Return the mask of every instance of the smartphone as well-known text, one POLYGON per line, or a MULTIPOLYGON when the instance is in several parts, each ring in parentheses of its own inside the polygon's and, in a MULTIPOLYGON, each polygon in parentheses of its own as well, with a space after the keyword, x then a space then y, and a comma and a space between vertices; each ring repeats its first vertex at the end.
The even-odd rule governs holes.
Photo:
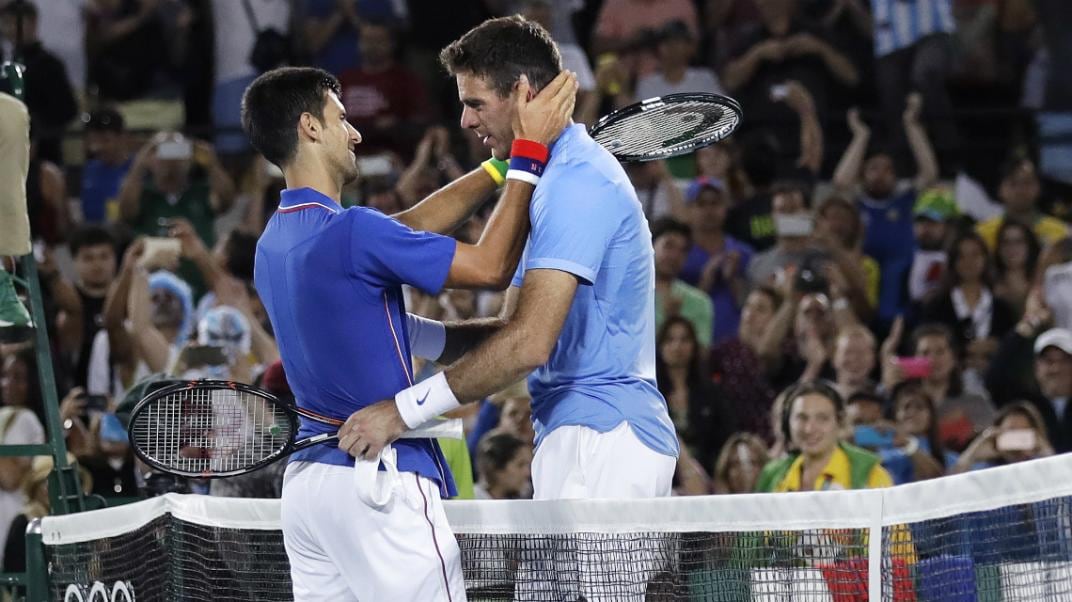
POLYGON ((129 439, 127 430, 117 416, 113 413, 107 413, 102 416, 100 421, 99 434, 101 440, 116 443, 128 443, 129 439))
POLYGON ((785 99, 788 95, 788 89, 787 85, 783 84, 779 84, 771 86, 770 91, 770 99, 776 101, 785 99))
POLYGON ((181 255, 181 243, 178 239, 165 237, 146 237, 145 242, 144 250, 139 262, 140 265, 148 269, 164 267, 172 261, 181 255))
POLYGON ((854 441, 857 446, 875 450, 888 449, 894 447, 894 431, 887 429, 879 429, 869 425, 859 425, 854 428, 854 441))
POLYGON ((390 175, 393 171, 393 166, 389 158, 384 155, 374 155, 370 156, 357 158, 357 165, 360 172, 363 177, 377 177, 390 175))
POLYGON ((932 368, 931 362, 927 357, 898 357, 896 361, 906 379, 924 379, 930 376, 932 368))
POLYGON ((795 236, 802 237, 811 235, 813 231, 814 225, 811 215, 805 214, 774 214, 773 219, 776 233, 780 236, 795 236))
POLYGON ((188 368, 194 368, 202 366, 218 366, 228 364, 228 359, 222 347, 213 345, 191 345, 184 350, 183 354, 188 368))
POLYGON ((1035 449, 1037 444, 1037 440, 1035 431, 1030 429, 1015 429, 1002 432, 996 437, 995 446, 998 451, 1031 451, 1035 449))
POLYGON ((183 160, 192 158, 192 144, 187 140, 173 140, 160 143, 157 148, 157 158, 167 160, 183 160))
POLYGON ((87 415, 90 412, 105 412, 108 408, 108 397, 104 395, 88 395, 88 394, 81 397, 85 400, 84 411, 87 415))

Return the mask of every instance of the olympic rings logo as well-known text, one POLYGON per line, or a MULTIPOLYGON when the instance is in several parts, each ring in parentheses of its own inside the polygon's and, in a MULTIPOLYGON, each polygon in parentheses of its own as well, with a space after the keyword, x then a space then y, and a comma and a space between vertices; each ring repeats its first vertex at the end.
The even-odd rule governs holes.
POLYGON ((96 580, 89 588, 88 594, 84 594, 85 587, 75 584, 68 585, 64 595, 64 602, 136 602, 133 585, 125 581, 115 581, 109 594, 106 584, 96 580))

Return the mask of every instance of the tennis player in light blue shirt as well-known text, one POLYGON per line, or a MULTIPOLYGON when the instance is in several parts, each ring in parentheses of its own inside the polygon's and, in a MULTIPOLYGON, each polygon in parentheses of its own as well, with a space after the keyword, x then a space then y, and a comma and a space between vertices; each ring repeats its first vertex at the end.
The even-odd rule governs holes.
POLYGON ((581 124, 569 125, 552 147, 552 157, 530 203, 531 234, 513 282, 523 296, 534 293, 549 303, 565 303, 572 289, 572 301, 548 361, 529 377, 537 450, 532 471, 537 497, 631 497, 668 494, 679 444, 664 401, 655 384, 654 278, 653 251, 649 228, 632 185, 618 161, 590 137, 581 124), (525 288, 531 278, 545 286, 525 288), (647 450, 638 449, 631 440, 635 437, 647 450), (574 472, 568 471, 573 456, 574 472))
MULTIPOLYGON (((537 446, 532 468, 534 495, 537 499, 658 497, 669 495, 679 444, 666 405, 655 384, 654 269, 650 232, 634 190, 619 162, 588 135, 583 125, 572 124, 551 143, 550 158, 536 184, 530 208, 530 234, 501 319, 435 326, 441 340, 431 357, 451 366, 438 376, 399 393, 393 401, 363 409, 352 416, 343 430, 376 453, 385 433, 388 439, 418 418, 425 419, 430 407, 442 411, 482 398, 528 375, 532 397, 537 446)), ((516 110, 507 95, 521 76, 540 87, 562 68, 558 48, 542 28, 517 16, 486 21, 446 48, 439 58, 456 80, 463 109, 461 122, 499 157, 511 154, 516 110)), ((344 434, 341 445, 349 445, 352 437, 344 434)))

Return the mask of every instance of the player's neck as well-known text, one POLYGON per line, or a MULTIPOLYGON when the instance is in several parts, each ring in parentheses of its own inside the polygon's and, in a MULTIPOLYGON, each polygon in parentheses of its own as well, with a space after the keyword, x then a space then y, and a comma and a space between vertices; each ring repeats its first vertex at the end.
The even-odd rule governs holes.
POLYGON ((327 165, 313 157, 305 157, 297 159, 284 170, 284 177, 288 189, 310 188, 330 198, 341 205, 341 192, 343 184, 332 172, 327 165))

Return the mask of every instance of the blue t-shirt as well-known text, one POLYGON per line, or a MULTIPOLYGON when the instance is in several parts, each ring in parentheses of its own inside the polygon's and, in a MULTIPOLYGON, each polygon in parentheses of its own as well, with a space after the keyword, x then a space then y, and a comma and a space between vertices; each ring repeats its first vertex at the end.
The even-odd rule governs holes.
MULTIPOLYGON (((711 299, 714 311, 711 340, 712 346, 736 336, 739 327, 741 308, 728 282, 719 278, 710 290, 706 291, 711 299)), ((697 286, 704 270, 712 255, 698 245, 693 243, 679 278, 690 284, 697 286)), ((724 253, 736 251, 740 257, 737 270, 739 274, 746 274, 754 253, 750 246, 726 234, 724 241, 724 253)))
POLYGON ((916 191, 910 187, 903 187, 895 192, 890 199, 883 200, 861 197, 859 202, 864 229, 863 251, 878 263, 880 270, 878 317, 880 321, 888 322, 904 311, 907 304, 907 276, 913 261, 915 249, 913 208, 916 200, 916 191))
MULTIPOLYGON (((337 76, 348 70, 358 68, 361 64, 359 33, 353 29, 345 19, 344 22, 322 48, 311 57, 311 64, 337 76)), ((356 10, 361 19, 379 22, 391 22, 397 19, 391 0, 358 0, 356 10)), ((326 19, 339 10, 337 0, 304 0, 304 9, 303 16, 326 19)))
POLYGON ((106 209, 108 200, 116 198, 122 181, 131 166, 130 158, 119 166, 112 166, 96 159, 90 159, 84 165, 82 175, 81 202, 84 221, 88 223, 98 223, 107 221, 106 209))
MULTIPOLYGON (((391 397, 414 383, 401 284, 410 284, 432 295, 440 290, 447 277, 456 247, 454 239, 436 234, 414 231, 397 221, 371 209, 358 207, 342 210, 335 202, 313 189, 283 190, 279 207, 269 221, 256 247, 254 283, 272 324, 288 381, 299 406, 317 413, 342 420, 359 409, 391 397)), ((454 484, 437 442, 430 439, 402 439, 391 444, 397 450, 399 471, 411 471, 439 482, 444 496, 455 496, 454 484)), ((294 453, 290 459, 352 466, 355 459, 331 442, 294 453)), ((333 431, 335 427, 303 419, 298 438, 333 431)))
POLYGON ((530 208, 531 233, 513 283, 520 287, 526 270, 553 269, 571 273, 580 281, 570 310, 548 362, 529 377, 536 445, 555 428, 577 424, 607 433, 625 420, 645 445, 663 455, 677 456, 678 442, 664 399, 655 385, 654 253, 649 228, 634 190, 619 162, 588 135, 582 124, 568 126, 553 146, 550 160, 533 196, 530 208))

